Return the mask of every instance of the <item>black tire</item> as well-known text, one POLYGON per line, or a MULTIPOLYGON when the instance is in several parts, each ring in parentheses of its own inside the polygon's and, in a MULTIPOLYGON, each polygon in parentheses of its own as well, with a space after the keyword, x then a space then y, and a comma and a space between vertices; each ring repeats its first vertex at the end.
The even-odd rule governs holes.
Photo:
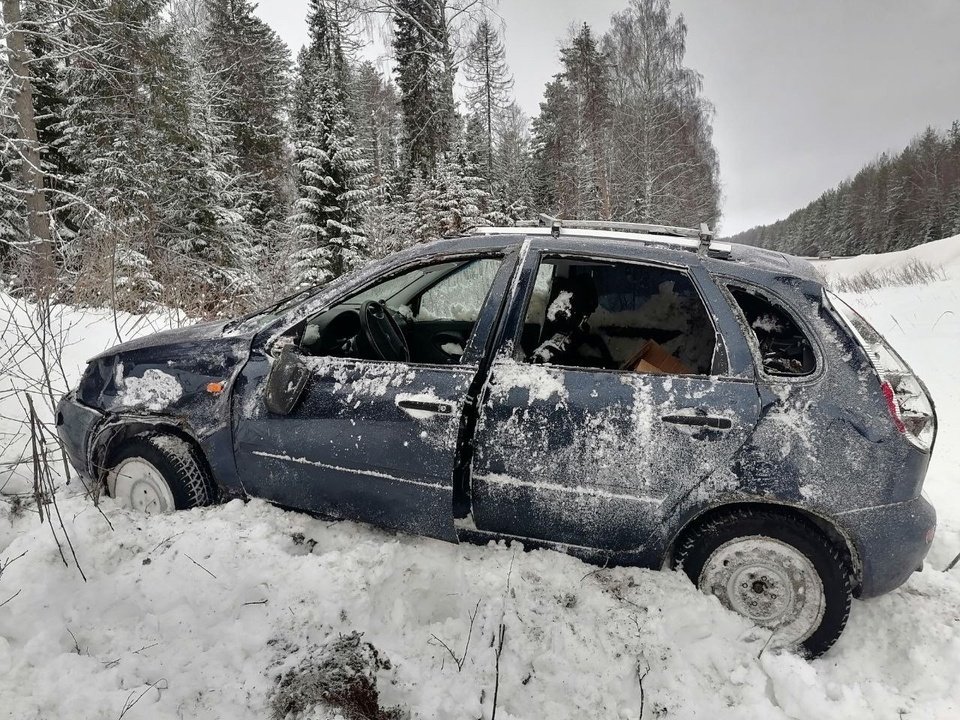
MULTIPOLYGON (((744 538, 757 537, 773 539, 790 546, 808 559, 819 576, 823 588, 824 606, 821 622, 807 638, 794 649, 809 658, 819 657, 835 643, 845 626, 849 613, 853 592, 850 565, 845 548, 839 547, 822 533, 816 526, 800 517, 772 510, 754 509, 740 509, 714 517, 684 533, 679 540, 674 557, 674 567, 683 570, 695 585, 699 586, 701 575, 706 564, 715 551, 728 542, 744 538)), ((721 602, 730 607, 721 596, 721 602)))
POLYGON ((110 464, 111 470, 125 460, 135 458, 147 461, 162 475, 173 496, 176 510, 181 510, 211 505, 219 499, 216 487, 196 446, 180 437, 165 433, 149 433, 135 436, 124 442, 112 455, 110 464))

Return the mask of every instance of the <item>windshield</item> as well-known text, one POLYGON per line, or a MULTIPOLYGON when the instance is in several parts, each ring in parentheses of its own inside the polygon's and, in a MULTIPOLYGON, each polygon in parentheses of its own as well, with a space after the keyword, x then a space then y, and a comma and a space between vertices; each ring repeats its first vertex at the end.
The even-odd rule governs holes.
POLYGON ((358 305, 370 300, 388 301, 424 276, 425 272, 421 269, 416 269, 373 286, 356 295, 347 302, 358 305))
POLYGON ((320 288, 316 286, 311 286, 284 297, 271 304, 241 316, 227 323, 224 329, 233 329, 253 319, 260 319, 266 322, 272 321, 287 311, 300 304, 317 292, 320 288))

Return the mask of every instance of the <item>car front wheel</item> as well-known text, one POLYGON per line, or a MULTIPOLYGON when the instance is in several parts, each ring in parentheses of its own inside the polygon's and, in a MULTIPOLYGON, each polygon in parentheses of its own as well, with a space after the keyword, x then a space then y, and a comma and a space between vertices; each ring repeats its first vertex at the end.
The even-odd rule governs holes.
POLYGON ((135 437, 125 442, 113 456, 106 480, 108 494, 125 507, 149 514, 155 514, 208 505, 215 499, 213 484, 196 448, 188 442, 173 435, 155 433, 135 437))
POLYGON ((722 515, 698 526, 682 538, 674 561, 702 591, 716 596, 723 605, 771 631, 768 647, 788 647, 813 658, 821 655, 833 645, 845 626, 852 597, 851 574, 844 553, 814 526, 798 517, 762 510, 741 510, 722 515))

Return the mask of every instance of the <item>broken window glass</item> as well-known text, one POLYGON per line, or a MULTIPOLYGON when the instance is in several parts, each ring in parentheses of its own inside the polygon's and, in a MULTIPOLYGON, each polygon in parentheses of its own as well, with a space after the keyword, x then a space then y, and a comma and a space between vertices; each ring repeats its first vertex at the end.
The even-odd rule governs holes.
POLYGON ((715 331, 702 300, 690 278, 684 273, 674 269, 624 262, 548 258, 541 263, 533 296, 528 305, 521 340, 524 358, 529 362, 535 363, 662 374, 710 375, 716 342, 715 331))
POLYGON ((755 336, 763 369, 767 374, 782 376, 807 376, 815 370, 816 362, 811 343, 790 314, 783 308, 758 294, 736 286, 727 286, 736 301, 748 326, 755 336))

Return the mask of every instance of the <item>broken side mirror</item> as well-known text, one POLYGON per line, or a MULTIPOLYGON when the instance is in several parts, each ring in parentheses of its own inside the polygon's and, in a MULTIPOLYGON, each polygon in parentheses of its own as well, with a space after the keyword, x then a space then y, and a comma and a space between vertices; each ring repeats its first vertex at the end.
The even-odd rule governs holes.
POLYGON ((267 377, 264 395, 265 406, 270 413, 286 416, 292 412, 301 398, 306 386, 310 373, 309 367, 291 345, 283 348, 275 359, 267 377))

